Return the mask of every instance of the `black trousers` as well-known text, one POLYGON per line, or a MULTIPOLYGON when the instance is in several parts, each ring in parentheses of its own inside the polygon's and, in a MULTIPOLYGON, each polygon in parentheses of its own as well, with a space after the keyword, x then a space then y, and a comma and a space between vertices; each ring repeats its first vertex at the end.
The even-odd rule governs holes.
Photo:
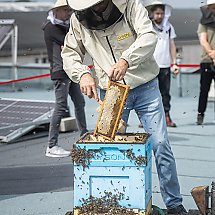
POLYGON ((165 113, 167 113, 169 112, 171 107, 170 102, 171 98, 170 93, 170 86, 171 74, 170 67, 168 68, 160 68, 160 71, 158 76, 159 84, 159 88, 161 93, 164 109, 165 113))
POLYGON ((79 84, 75 83, 68 79, 63 79, 65 80, 56 80, 54 81, 55 91, 55 107, 50 124, 49 135, 49 137, 48 142, 50 147, 54 146, 58 143, 59 129, 60 123, 62 118, 68 115, 68 105, 67 100, 69 94, 70 96, 72 101, 73 101, 75 109, 75 114, 77 121, 78 126, 82 134, 83 133, 87 131, 86 125, 85 108, 85 102, 84 97, 81 92, 79 84))
POLYGON ((201 70, 200 87, 200 93, 199 98, 198 111, 199 113, 204 114, 204 111, 205 113, 207 107, 208 95, 213 78, 215 81, 215 70, 214 72, 211 70, 210 63, 201 63, 201 70))

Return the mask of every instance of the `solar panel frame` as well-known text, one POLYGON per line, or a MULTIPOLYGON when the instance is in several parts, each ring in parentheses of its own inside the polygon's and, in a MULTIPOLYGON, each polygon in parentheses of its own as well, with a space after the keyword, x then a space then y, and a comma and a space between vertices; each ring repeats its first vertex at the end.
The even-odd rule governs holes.
POLYGON ((0 101, 0 142, 9 142, 25 134, 36 127, 37 125, 46 123, 50 122, 51 117, 54 109, 55 102, 50 101, 32 100, 10 99, 5 98, 1 98, 0 101))

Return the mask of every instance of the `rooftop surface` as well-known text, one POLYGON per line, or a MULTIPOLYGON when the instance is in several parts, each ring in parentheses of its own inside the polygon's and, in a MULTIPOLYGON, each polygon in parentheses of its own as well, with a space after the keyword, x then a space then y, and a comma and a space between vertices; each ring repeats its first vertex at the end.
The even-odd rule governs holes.
MULTIPOLYGON (((5 215, 63 215, 68 211, 73 210, 73 166, 70 158, 58 159, 45 158, 44 152, 47 145, 47 132, 43 135, 31 134, 30 139, 26 138, 12 144, 0 144, 0 214, 5 215)), ((191 95, 187 89, 185 97, 180 98, 175 95, 172 99, 172 117, 177 124, 177 128, 168 128, 170 142, 176 159, 179 180, 184 201, 184 206, 188 209, 196 209, 196 206, 190 194, 191 189, 196 186, 205 185, 210 185, 215 178, 215 119, 214 106, 213 102, 209 102, 205 118, 205 124, 202 126, 197 126, 196 121, 198 97, 198 89, 191 88, 191 95)), ((54 92, 45 90, 24 89, 24 92, 0 92, 0 98, 34 99, 37 100, 54 100, 54 92)), ((96 113, 97 103, 86 98, 86 109, 88 128, 93 130, 95 126, 98 114, 96 113)), ((160 194, 158 180, 154 161, 153 164, 153 204, 165 209, 160 194)), ((73 144, 80 138, 78 132, 60 134, 59 144, 70 150, 73 144)), ((141 131, 138 127, 139 122, 134 112, 130 117, 128 131, 134 132, 141 131)))

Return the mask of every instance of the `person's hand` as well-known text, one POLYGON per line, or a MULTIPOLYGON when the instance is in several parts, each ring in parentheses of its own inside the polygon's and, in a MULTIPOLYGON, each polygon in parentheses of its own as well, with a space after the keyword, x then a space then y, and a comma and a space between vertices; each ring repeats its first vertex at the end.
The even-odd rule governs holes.
POLYGON ((93 98, 97 100, 95 101, 99 101, 98 94, 97 92, 95 80, 93 78, 90 73, 86 73, 82 75, 80 81, 80 86, 81 92, 90 98, 93 98))
POLYGON ((215 50, 212 50, 210 51, 209 52, 210 59, 211 57, 214 61, 215 57, 215 50))
POLYGON ((172 66, 173 72, 174 75, 178 75, 179 73, 179 67, 175 64, 172 66))
POLYGON ((123 59, 120 59, 117 63, 113 65, 108 73, 108 75, 110 79, 111 80, 115 81, 119 81, 123 80, 124 77, 129 66, 127 61, 123 59))

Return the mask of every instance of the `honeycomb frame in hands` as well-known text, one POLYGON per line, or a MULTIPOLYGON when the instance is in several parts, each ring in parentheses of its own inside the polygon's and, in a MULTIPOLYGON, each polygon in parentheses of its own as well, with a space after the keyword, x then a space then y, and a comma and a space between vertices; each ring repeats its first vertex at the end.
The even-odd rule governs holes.
POLYGON ((121 118, 121 117, 123 110, 128 94, 129 90, 129 86, 117 82, 109 81, 107 90, 105 96, 96 125, 96 127, 94 131, 94 136, 101 136, 106 139, 109 140, 113 140, 115 137, 121 118))

